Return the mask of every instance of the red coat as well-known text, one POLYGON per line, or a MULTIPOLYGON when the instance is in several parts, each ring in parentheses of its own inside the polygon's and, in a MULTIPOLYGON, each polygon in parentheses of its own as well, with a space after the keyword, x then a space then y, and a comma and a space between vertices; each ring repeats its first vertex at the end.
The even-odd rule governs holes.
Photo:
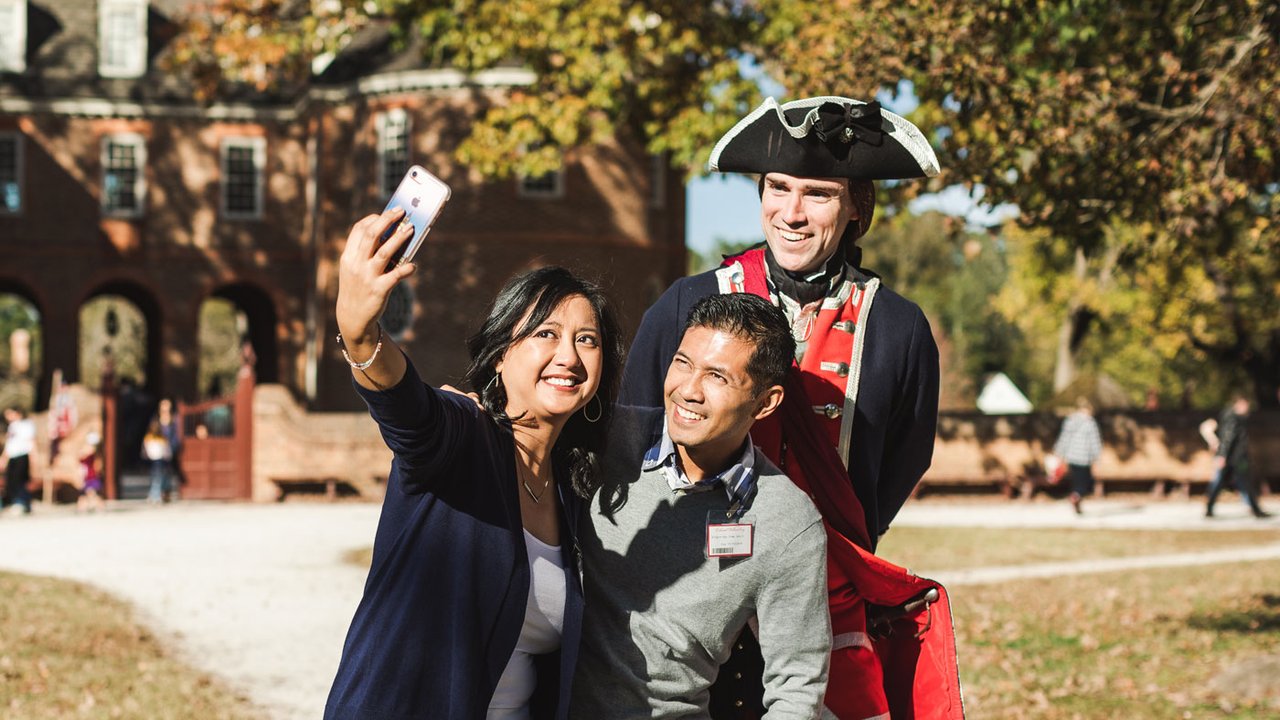
MULTIPOLYGON (((833 652, 826 706, 840 720, 862 720, 872 718, 908 718, 958 720, 964 717, 950 607, 944 587, 933 581, 919 577, 872 554, 862 504, 849 481, 845 464, 861 365, 862 335, 879 280, 858 285, 848 281, 838 294, 839 303, 825 301, 810 323, 804 357, 793 369, 781 410, 752 428, 752 440, 809 495, 824 517, 828 533, 828 583, 833 632, 833 652)), ((749 292, 769 298, 763 250, 755 250, 727 260, 719 273, 722 292, 749 292)))

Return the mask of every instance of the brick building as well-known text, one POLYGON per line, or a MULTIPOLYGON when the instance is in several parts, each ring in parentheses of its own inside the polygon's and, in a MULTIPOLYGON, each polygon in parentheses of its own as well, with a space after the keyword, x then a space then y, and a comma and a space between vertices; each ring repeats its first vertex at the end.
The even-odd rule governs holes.
POLYGON ((260 382, 281 383, 309 410, 338 410, 356 407, 347 370, 333 341, 337 258, 351 222, 382 207, 408 163, 424 164, 453 186, 453 198, 418 258, 420 272, 394 297, 387 321, 431 382, 458 378, 466 362, 464 340, 498 287, 512 273, 538 264, 563 263, 595 276, 611 289, 630 331, 649 302, 684 269, 684 190, 681 176, 624 140, 571 155, 562 171, 542 178, 487 182, 455 163, 451 153, 479 112, 530 77, 517 67, 466 77, 453 70, 423 68, 415 51, 393 51, 387 32, 373 28, 306 87, 273 95, 245 93, 210 104, 197 104, 181 79, 165 72, 160 64, 179 26, 184 0, 0 0, 0 290, 27 298, 40 312, 44 342, 41 389, 54 368, 64 368, 72 381, 80 365, 77 325, 81 306, 104 293, 126 297, 140 309, 147 323, 147 385, 152 394, 195 399, 199 307, 212 296, 232 301, 246 316, 260 382))

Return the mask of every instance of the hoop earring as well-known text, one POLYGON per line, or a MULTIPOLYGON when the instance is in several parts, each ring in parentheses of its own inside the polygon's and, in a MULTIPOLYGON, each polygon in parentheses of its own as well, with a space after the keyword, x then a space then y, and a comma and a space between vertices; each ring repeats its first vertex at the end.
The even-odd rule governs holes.
POLYGON ((492 378, 481 391, 482 395, 486 393, 496 385, 497 387, 501 388, 501 377, 499 373, 495 372, 495 374, 492 378))
POLYGON ((603 417, 603 404, 598 395, 594 395, 583 409, 583 416, 586 421, 590 423, 598 422, 603 417), (587 411, 592 400, 597 403, 598 411, 596 417, 590 418, 587 411))

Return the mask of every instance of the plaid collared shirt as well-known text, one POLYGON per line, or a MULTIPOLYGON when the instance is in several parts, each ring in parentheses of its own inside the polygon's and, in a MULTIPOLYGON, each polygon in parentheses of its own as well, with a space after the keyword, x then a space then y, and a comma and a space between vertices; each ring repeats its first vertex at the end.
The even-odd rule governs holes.
POLYGON ((744 449, 739 461, 713 477, 697 482, 691 481, 684 472, 674 445, 668 433, 665 418, 661 435, 657 442, 646 452, 642 467, 646 472, 659 467, 673 492, 701 492, 711 490, 718 486, 723 486, 729 499, 729 506, 725 516, 731 520, 739 520, 749 509, 756 493, 756 478, 754 470, 754 446, 749 435, 746 439, 744 449))
POLYGON ((1103 449, 1098 426, 1094 418, 1089 414, 1077 411, 1067 417, 1054 447, 1054 453, 1071 465, 1088 466, 1096 462, 1103 449))

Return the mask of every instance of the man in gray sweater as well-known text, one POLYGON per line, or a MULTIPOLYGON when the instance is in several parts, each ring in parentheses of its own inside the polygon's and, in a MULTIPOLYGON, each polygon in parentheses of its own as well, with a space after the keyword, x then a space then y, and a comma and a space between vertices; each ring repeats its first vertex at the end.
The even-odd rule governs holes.
POLYGON ((827 601, 825 534, 820 516, 810 499, 754 447, 748 434, 753 422, 774 412, 784 396, 782 386, 795 351, 787 320, 768 301, 750 294, 710 295, 693 307, 664 384, 664 409, 618 408, 604 460, 605 480, 581 537, 586 600, 582 645, 574 683, 571 716, 581 718, 708 718, 709 689, 740 631, 750 622, 764 656, 765 707, 769 718, 817 718, 825 695, 831 638, 827 601))

